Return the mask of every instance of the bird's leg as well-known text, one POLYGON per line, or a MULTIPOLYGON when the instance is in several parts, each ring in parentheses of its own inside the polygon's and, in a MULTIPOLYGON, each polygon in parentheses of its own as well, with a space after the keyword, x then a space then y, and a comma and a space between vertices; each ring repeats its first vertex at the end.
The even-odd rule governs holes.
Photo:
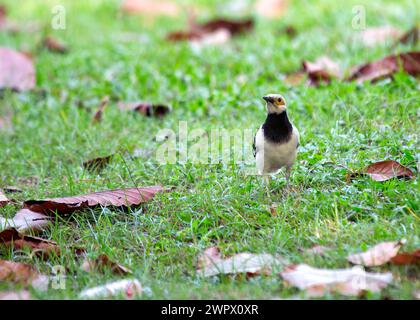
POLYGON ((267 196, 271 199, 269 187, 270 181, 270 177, 269 175, 265 175, 263 176, 266 192, 267 196))
POLYGON ((288 190, 290 187, 290 180, 291 170, 291 166, 287 166, 286 169, 285 173, 286 181, 286 186, 288 190))

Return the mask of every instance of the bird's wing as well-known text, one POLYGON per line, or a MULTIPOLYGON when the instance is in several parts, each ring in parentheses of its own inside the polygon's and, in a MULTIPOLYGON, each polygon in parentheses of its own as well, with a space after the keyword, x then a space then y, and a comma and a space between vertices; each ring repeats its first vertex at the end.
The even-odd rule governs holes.
POLYGON ((253 155, 255 159, 257 151, 256 148, 256 136, 258 132, 258 129, 254 136, 253 141, 253 146, 252 144, 253 150, 253 155))

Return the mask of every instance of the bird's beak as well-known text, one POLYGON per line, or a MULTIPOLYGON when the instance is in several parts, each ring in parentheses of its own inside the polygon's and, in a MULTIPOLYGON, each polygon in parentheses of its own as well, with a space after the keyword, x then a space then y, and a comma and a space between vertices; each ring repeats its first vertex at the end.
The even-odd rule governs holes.
POLYGON ((273 103, 273 101, 272 97, 266 96, 264 96, 263 99, 267 102, 273 103))

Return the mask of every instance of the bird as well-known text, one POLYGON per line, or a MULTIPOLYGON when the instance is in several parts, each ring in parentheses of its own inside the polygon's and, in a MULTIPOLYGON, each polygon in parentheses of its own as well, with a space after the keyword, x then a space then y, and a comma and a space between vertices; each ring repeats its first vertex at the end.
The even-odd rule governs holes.
POLYGON ((266 183, 268 183, 271 175, 275 175, 285 166, 286 187, 289 188, 291 170, 296 158, 298 150, 300 137, 298 129, 291 123, 288 117, 286 100, 281 94, 268 94, 263 97, 266 103, 267 116, 264 123, 259 128, 254 136, 253 145, 253 152, 256 162, 256 168, 259 175, 263 176, 266 183))

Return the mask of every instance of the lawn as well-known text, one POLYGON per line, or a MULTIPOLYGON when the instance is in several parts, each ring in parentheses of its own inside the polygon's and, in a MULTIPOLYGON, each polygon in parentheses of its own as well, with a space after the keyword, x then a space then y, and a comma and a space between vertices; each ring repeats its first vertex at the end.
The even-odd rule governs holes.
MULTIPOLYGON (((336 81, 316 87, 304 85, 290 86, 283 81, 285 74, 300 69, 302 60, 313 60, 322 55, 330 56, 345 69, 395 53, 420 50, 420 45, 400 45, 393 48, 387 43, 368 48, 354 38, 358 31, 352 27, 353 9, 361 1, 293 1, 282 18, 271 20, 256 17, 255 29, 222 45, 197 48, 186 42, 174 43, 165 40, 166 33, 186 27, 188 18, 185 11, 180 16, 154 18, 121 14, 117 1, 6 1, 10 17, 17 21, 37 21, 46 25, 40 32, 0 33, 0 45, 33 53, 37 73, 37 90, 23 93, 3 92, 0 98, 0 116, 9 115, 13 122, 7 129, 0 129, 0 187, 14 185, 24 192, 9 195, 19 201, 76 195, 110 189, 157 185, 174 188, 171 192, 158 194, 153 200, 139 207, 126 210, 107 208, 88 209, 57 221, 39 236, 56 241, 64 252, 43 261, 26 251, 0 249, 0 258, 32 264, 44 273, 51 273, 52 266, 61 265, 66 267, 66 288, 61 290, 31 291, 36 299, 74 299, 84 289, 122 278, 107 271, 103 274, 83 272, 71 246, 83 247, 91 258, 104 254, 130 269, 143 286, 143 299, 244 299, 305 298, 305 293, 285 284, 276 274, 251 278, 222 276, 205 278, 196 273, 197 257, 207 247, 218 245, 225 257, 240 252, 279 254, 293 263, 303 263, 322 268, 346 268, 352 265, 345 260, 348 254, 362 251, 382 241, 406 239, 405 251, 420 248, 419 179, 377 182, 364 175, 347 182, 347 168, 357 171, 376 161, 393 159, 417 172, 420 94, 418 80, 404 73, 372 84, 336 81), (187 163, 161 164, 154 155, 161 143, 154 138, 163 129, 178 131, 179 121, 186 121, 190 130, 256 130, 266 117, 262 96, 271 92, 281 93, 288 100, 288 115, 301 133, 301 146, 291 179, 291 188, 286 190, 284 175, 280 174, 271 181, 269 197, 260 177, 245 174, 242 164, 229 162, 208 164, 187 163), (141 100, 170 104, 173 110, 160 120, 117 109, 117 102, 141 100), (61 55, 39 48, 39 42, 47 33, 67 43, 69 53, 61 55), (66 11, 66 30, 54 30, 50 28, 51 8, 57 3, 64 4, 66 11), (85 160, 115 154, 110 164, 100 172, 90 172, 81 165, 85 160), (93 113, 105 96, 111 97, 100 123, 92 123, 93 113), (301 250, 316 245, 332 246, 325 256, 306 254, 301 250), (296 28, 298 34, 292 38, 280 31, 289 24, 296 28), (133 156, 135 149, 145 150, 142 156, 133 156), (269 210, 275 204, 276 214, 269 210)), ((367 27, 389 25, 408 31, 420 18, 420 3, 413 0, 397 1, 365 1, 367 27)), ((396 280, 380 293, 367 293, 366 298, 411 299, 420 286, 418 266, 386 266, 369 268, 375 272, 392 271, 396 280)), ((223 1, 195 1, 201 21, 220 15, 237 18, 242 14, 223 7, 223 1)), ((0 207, 0 215, 12 217, 21 206, 0 207)), ((6 282, 0 284, 0 291, 20 287, 6 282)), ((338 295, 326 294, 325 299, 342 298, 338 295)))

